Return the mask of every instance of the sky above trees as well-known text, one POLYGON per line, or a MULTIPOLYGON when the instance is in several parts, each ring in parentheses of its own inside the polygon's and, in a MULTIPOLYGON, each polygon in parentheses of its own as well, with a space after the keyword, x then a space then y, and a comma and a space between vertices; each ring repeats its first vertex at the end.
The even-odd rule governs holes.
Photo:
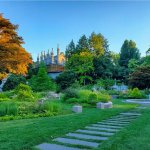
POLYGON ((123 43, 125 39, 127 39, 135 41, 143 56, 150 46, 150 15, 150 2, 139 2, 135 1, 131 2, 128 1, 124 2, 83 2, 85 1, 79 2, 68 2, 34 1, 23 2, 0 1, 0 13, 3 13, 5 18, 9 18, 11 22, 15 24, 19 24, 19 35, 22 36, 25 42, 24 47, 32 54, 35 61, 37 54, 41 52, 42 50, 46 50, 54 48, 56 55, 56 48, 59 43, 61 51, 65 51, 66 47, 73 38, 75 42, 84 34, 88 36, 94 31, 102 34, 108 39, 111 51, 119 52, 123 43))

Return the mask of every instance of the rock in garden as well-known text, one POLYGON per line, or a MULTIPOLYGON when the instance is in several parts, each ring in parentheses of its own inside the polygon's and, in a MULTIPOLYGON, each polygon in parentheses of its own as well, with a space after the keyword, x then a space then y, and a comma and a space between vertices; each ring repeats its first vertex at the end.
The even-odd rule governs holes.
POLYGON ((81 113, 82 111, 82 106, 78 105, 76 105, 72 107, 72 111, 76 113, 81 113))

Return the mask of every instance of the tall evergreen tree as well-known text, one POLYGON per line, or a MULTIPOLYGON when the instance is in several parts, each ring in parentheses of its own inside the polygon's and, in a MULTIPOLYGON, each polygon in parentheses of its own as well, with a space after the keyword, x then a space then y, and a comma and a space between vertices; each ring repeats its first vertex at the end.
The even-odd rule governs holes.
POLYGON ((130 40, 131 41, 125 40, 121 48, 121 50, 119 62, 120 65, 126 67, 124 68, 128 68, 128 66, 129 60, 133 59, 138 60, 140 59, 140 54, 138 48, 136 47, 136 43, 134 41, 130 40))
POLYGON ((75 54, 76 47, 75 46, 75 42, 74 44, 73 39, 69 44, 66 49, 66 53, 65 51, 66 54, 65 55, 68 60, 72 55, 74 52, 75 54))
POLYGON ((77 45, 76 48, 76 53, 80 54, 78 53, 82 52, 89 52, 90 51, 89 48, 89 44, 88 39, 84 34, 79 40, 77 45))

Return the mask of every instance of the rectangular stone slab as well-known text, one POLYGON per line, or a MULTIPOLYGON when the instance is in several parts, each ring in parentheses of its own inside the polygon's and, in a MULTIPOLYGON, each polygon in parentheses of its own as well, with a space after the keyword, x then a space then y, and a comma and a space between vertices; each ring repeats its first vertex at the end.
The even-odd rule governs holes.
POLYGON ((125 122, 129 122, 135 119, 129 119, 123 118, 119 119, 121 118, 116 118, 114 119, 109 119, 106 121, 118 121, 125 122))
POLYGON ((40 150, 82 150, 78 148, 69 147, 61 145, 53 144, 48 143, 45 143, 41 144, 35 147, 38 148, 40 150))
POLYGON ((101 143, 91 142, 89 142, 81 140, 74 139, 64 138, 57 138, 52 141, 56 141, 62 143, 74 145, 78 145, 91 147, 95 148, 99 146, 98 145, 101 143))
POLYGON ((122 115, 120 116, 112 117, 109 119, 135 119, 139 116, 132 116, 126 115, 122 115))
POLYGON ((119 126, 124 126, 128 124, 125 124, 117 123, 105 122, 97 122, 100 124, 104 125, 108 125, 119 126))
POLYGON ((98 124, 92 124, 92 126, 101 127, 109 128, 116 129, 120 129, 124 127, 119 126, 106 125, 98 124))
POLYGON ((87 134, 100 135, 110 136, 114 134, 114 133, 107 132, 103 132, 90 130, 79 130, 81 129, 75 131, 78 132, 87 134))
POLYGON ((113 129, 101 127, 94 127, 88 126, 84 128, 88 129, 99 130, 104 131, 108 131, 113 132, 120 131, 117 129, 113 129))
POLYGON ((128 112, 126 113, 119 113, 122 115, 127 115, 134 116, 138 116, 142 114, 136 113, 132 113, 128 112))
POLYGON ((108 123, 121 124, 129 124, 131 122, 127 121, 129 122, 115 120, 116 121, 108 120, 107 121, 103 121, 103 123, 108 123))
POLYGON ((69 136, 83 139, 96 140, 106 140, 109 138, 107 137, 96 136, 83 134, 74 133, 70 133, 66 135, 69 136))

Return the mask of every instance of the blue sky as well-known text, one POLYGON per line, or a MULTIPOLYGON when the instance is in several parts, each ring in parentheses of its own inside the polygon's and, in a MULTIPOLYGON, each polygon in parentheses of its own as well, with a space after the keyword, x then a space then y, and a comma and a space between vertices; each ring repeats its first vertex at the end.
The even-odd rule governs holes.
POLYGON ((42 51, 54 48, 54 52, 56 53, 57 44, 59 44, 61 51, 65 51, 67 45, 72 39, 76 42, 84 34, 88 37, 94 30, 94 32, 103 34, 109 41, 110 49, 115 52, 119 52, 122 44, 125 39, 131 39, 135 41, 140 51, 143 56, 145 55, 145 51, 150 47, 150 2, 139 2, 135 1, 131 2, 107 1, 108 2, 100 1, 91 2, 79 1, 74 2, 68 1, 64 2, 40 1, 28 1, 24 2, 14 1, 0 1, 0 13, 3 13, 5 18, 9 18, 11 22, 15 24, 19 24, 19 35, 22 36, 25 42, 24 46, 28 52, 29 52, 33 55, 34 61, 36 58, 38 53, 42 51))

